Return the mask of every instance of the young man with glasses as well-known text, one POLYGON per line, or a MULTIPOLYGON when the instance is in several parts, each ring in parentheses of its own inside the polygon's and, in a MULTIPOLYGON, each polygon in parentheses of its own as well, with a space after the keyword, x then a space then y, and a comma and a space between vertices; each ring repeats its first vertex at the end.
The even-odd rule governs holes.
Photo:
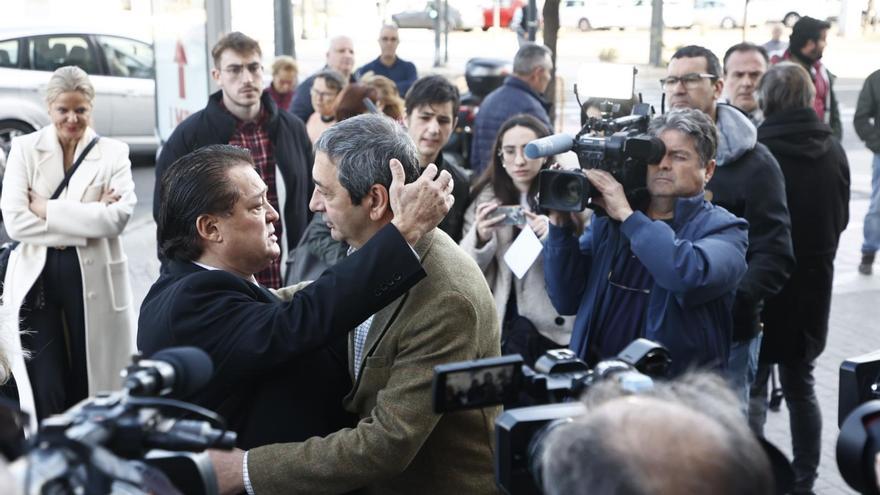
POLYGON ((220 90, 211 95, 205 109, 195 113, 179 124, 163 147, 155 167, 156 179, 153 207, 154 218, 158 218, 159 194, 164 172, 179 158, 192 151, 211 144, 233 144, 250 150, 261 178, 268 187, 268 200, 280 215, 275 224, 275 231, 281 245, 282 256, 276 259, 265 269, 255 275, 259 283, 270 288, 279 288, 282 284, 280 268, 289 249, 296 245, 311 216, 307 205, 313 189, 310 168, 313 158, 311 146, 303 123, 285 110, 279 110, 270 96, 263 92, 261 49, 255 40, 239 32, 233 32, 220 39, 212 50, 214 65, 210 74, 220 90))
POLYGON ((719 59, 705 47, 690 45, 677 50, 668 64, 667 77, 660 81, 668 103, 673 109, 690 108, 702 111, 714 122, 719 134, 718 148, 714 157, 717 163, 714 175, 706 187, 706 199, 749 222, 748 269, 737 289, 733 310, 733 326, 732 345, 723 354, 729 378, 741 399, 744 413, 747 407, 750 387, 757 369, 762 327, 761 312, 765 299, 779 292, 793 269, 794 259, 790 233, 791 227, 785 192, 784 179, 778 163, 766 147, 757 142, 757 130, 744 113, 732 106, 717 102, 724 89, 719 59))
POLYGON ((361 67, 356 72, 358 79, 369 72, 389 78, 396 84, 399 94, 403 97, 418 77, 416 67, 412 62, 406 61, 397 56, 396 52, 400 42, 398 28, 393 25, 386 25, 381 28, 379 38, 380 56, 361 67))
POLYGON ((631 205, 621 184, 605 170, 589 169, 584 173, 600 195, 591 200, 607 214, 596 216, 583 236, 577 238, 570 215, 556 211, 549 211, 551 226, 543 250, 545 281, 552 304, 561 315, 576 314, 570 348, 590 363, 615 356, 636 338, 643 337, 662 343, 671 352, 673 373, 678 374, 694 367, 723 368, 726 363, 732 325, 731 314, 735 290, 746 269, 747 223, 704 199, 704 187, 718 170, 714 157, 718 140, 714 124, 704 113, 682 108, 653 119, 648 132, 665 143, 665 154, 659 163, 649 164, 646 172, 647 195, 631 205))

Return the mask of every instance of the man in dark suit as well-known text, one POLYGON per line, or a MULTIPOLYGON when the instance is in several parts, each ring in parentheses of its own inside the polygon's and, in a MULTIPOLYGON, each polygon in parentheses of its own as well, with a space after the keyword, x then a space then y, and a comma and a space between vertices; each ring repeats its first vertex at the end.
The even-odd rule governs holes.
POLYGON ((403 186, 403 168, 395 160, 389 174, 396 178, 391 190, 391 207, 396 211, 395 222, 379 231, 371 242, 284 302, 256 282, 254 275, 280 254, 273 224, 279 215, 267 200, 267 187, 257 173, 248 150, 227 145, 210 145, 181 158, 164 175, 158 221, 159 249, 168 260, 168 269, 151 288, 140 310, 138 347, 148 355, 168 346, 193 345, 208 351, 216 369, 210 383, 190 400, 221 413, 238 434, 238 444, 244 448, 285 440, 299 440, 333 431, 344 424, 340 400, 350 385, 345 369, 344 338, 350 329, 413 287, 425 274, 411 248, 448 212, 452 185, 448 174, 443 172, 435 182, 436 168, 431 167, 413 184, 403 186), (341 353, 333 347, 334 342, 342 346, 341 353))
MULTIPOLYGON (((294 493, 343 493, 358 489, 367 494, 496 494, 492 466, 492 430, 498 407, 441 414, 433 412, 431 386, 435 365, 500 355, 500 327, 493 299, 479 267, 445 232, 437 228, 425 234, 414 247, 429 277, 389 305, 354 326, 349 342, 349 369, 355 385, 344 401, 345 409, 358 416, 358 426, 298 443, 274 444, 250 450, 213 454, 222 494, 244 489, 263 495, 294 493)), ((313 172, 316 188, 309 207, 323 213, 334 239, 345 241, 355 250, 353 256, 367 247, 397 215, 389 207, 390 176, 381 164, 397 156, 411 178, 418 175, 417 148, 403 129, 385 116, 361 115, 333 125, 319 138, 313 172)))

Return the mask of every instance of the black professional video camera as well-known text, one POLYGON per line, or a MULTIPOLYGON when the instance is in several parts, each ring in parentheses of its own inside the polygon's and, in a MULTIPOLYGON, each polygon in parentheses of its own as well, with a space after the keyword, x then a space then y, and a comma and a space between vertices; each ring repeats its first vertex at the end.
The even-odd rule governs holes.
POLYGON ((576 400, 585 390, 599 381, 614 380, 623 388, 634 393, 653 388, 652 377, 666 377, 671 360, 669 353, 663 346, 646 339, 637 339, 626 347, 616 358, 599 362, 592 370, 569 349, 550 350, 538 360, 533 369, 524 364, 519 354, 473 361, 468 361, 437 366, 433 383, 434 411, 440 413, 504 404, 508 409, 496 419, 496 439, 495 468, 496 482, 503 492, 512 495, 541 493, 540 455, 547 434, 554 428, 585 412, 584 406, 576 400))
POLYGON ((844 361, 840 368, 839 383, 839 401, 838 422, 840 429, 836 450, 838 468, 843 478, 850 487, 863 494, 880 495, 874 467, 875 457, 880 450, 880 350, 844 361))
MULTIPOLYGON (((573 137, 567 134, 557 134, 528 143, 524 151, 526 156, 531 159, 551 156, 569 151, 576 152, 581 169, 605 169, 621 183, 631 204, 646 190, 647 163, 659 163, 665 153, 665 146, 661 140, 646 134, 653 112, 652 107, 646 103, 637 103, 631 115, 614 119, 610 117, 611 108, 605 107, 601 118, 591 117, 577 135, 573 137)), ((591 184, 580 171, 560 170, 542 170, 539 175, 539 207, 561 211, 580 211, 588 207, 595 208, 589 200, 597 194, 591 184)))
POLYGON ((125 378, 122 392, 106 393, 84 400, 66 412, 43 420, 38 432, 27 441, 24 455, 9 467, 20 482, 24 493, 56 494, 161 493, 214 494, 218 491, 214 471, 204 451, 209 448, 232 449, 235 443, 236 433, 226 431, 223 419, 209 410, 171 398, 190 395, 207 383, 213 372, 212 362, 205 352, 192 346, 161 350, 148 360, 135 356, 133 364, 122 373, 125 378))

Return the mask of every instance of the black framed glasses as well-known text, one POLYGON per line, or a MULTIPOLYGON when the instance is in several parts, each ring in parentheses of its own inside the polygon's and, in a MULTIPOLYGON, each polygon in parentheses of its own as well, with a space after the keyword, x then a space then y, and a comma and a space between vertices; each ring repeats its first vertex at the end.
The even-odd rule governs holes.
POLYGON ((711 81, 717 80, 718 76, 706 73, 691 73, 680 76, 670 76, 659 80, 663 89, 670 89, 676 86, 680 82, 688 89, 693 89, 699 86, 703 79, 708 79, 711 81))

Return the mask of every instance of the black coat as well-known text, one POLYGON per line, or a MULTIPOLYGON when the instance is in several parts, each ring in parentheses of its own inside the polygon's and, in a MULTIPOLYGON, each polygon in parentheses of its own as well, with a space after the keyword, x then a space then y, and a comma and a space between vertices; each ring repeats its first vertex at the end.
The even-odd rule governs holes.
MULTIPOLYGON (((712 203, 722 207, 736 216, 743 218, 749 223, 747 260, 748 270, 737 289, 733 312, 733 342, 739 342, 751 339, 761 330, 760 318, 764 300, 780 291, 789 276, 794 264, 791 241, 789 212, 785 200, 784 179, 779 166, 769 150, 759 142, 753 147, 734 160, 716 167, 714 174, 707 186, 707 195, 712 203)), ((726 105, 723 111, 718 104, 719 112, 732 110, 726 105)))
MULTIPOLYGON (((314 186, 311 174, 313 159, 312 147, 303 123, 287 111, 279 111, 273 100, 266 92, 261 95, 261 105, 269 111, 268 132, 272 143, 275 162, 283 182, 283 196, 279 190, 279 197, 286 245, 282 243, 282 248, 290 249, 296 246, 312 215, 308 207, 314 186)), ((237 119, 221 106, 222 90, 210 95, 208 103, 204 109, 193 114, 177 126, 167 142, 163 146, 155 168, 156 182, 153 201, 153 217, 157 220, 160 203, 159 193, 162 176, 165 170, 179 158, 195 150, 208 145, 228 143, 236 128, 237 119)))
POLYGON ((142 305, 139 318, 138 346, 147 356, 170 346, 192 345, 204 349, 214 361, 214 376, 205 388, 186 399, 218 412, 227 419, 230 428, 238 433, 238 447, 249 448, 275 442, 302 441, 314 435, 324 436, 348 425, 341 400, 351 387, 347 364, 346 335, 350 330, 413 287, 425 274, 412 250, 395 228, 389 225, 385 227, 360 249, 333 267, 287 302, 282 303, 268 290, 225 271, 204 269, 190 262, 170 260, 167 270, 151 288, 142 305))
POLYGON ((761 362, 810 362, 824 350, 827 335, 833 274, 833 263, 840 235, 848 223, 848 211, 850 179, 847 157, 838 140, 834 138, 830 127, 819 120, 812 108, 787 111, 767 117, 758 130, 759 140, 769 148, 781 166, 785 178, 786 192, 792 225, 792 238, 796 262, 795 270, 779 294, 766 300, 763 314, 764 335, 761 353, 761 362))

